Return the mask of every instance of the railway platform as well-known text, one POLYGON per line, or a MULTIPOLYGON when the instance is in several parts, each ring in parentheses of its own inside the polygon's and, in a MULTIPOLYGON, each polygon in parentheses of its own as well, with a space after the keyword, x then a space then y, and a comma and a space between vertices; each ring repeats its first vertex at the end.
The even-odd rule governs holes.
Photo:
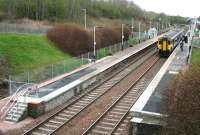
MULTIPOLYGON (((83 68, 81 68, 75 72, 66 76, 63 76, 63 75, 56 80, 51 80, 38 85, 39 87, 35 93, 36 96, 30 97, 26 97, 26 100, 31 107, 33 105, 37 107, 30 110, 33 111, 41 112, 42 111, 37 109, 41 107, 41 102, 43 107, 42 113, 43 112, 47 112, 64 103, 69 99, 74 96, 75 96, 82 91, 84 91, 87 87, 100 80, 113 69, 122 66, 119 64, 122 64, 137 53, 153 44, 157 41, 157 38, 153 38, 155 39, 152 39, 142 43, 126 49, 117 53, 112 56, 109 56, 101 60, 97 61, 94 63, 88 65, 83 68)), ((24 97, 22 97, 21 101, 24 101, 24 97)))
POLYGON ((162 118, 166 116, 165 114, 162 114, 163 110, 162 101, 163 94, 167 88, 170 84, 170 83, 176 75, 184 70, 188 67, 188 61, 191 54, 190 53, 190 47, 192 38, 190 37, 188 43, 184 45, 183 50, 183 52, 180 48, 180 46, 178 46, 167 60, 160 70, 137 101, 131 109, 129 113, 133 116, 131 120, 131 127, 130 134, 134 135, 138 134, 149 135, 153 135, 159 133, 162 128, 162 127, 165 123, 162 118))
MULTIPOLYGON (((91 85, 93 82, 98 81, 99 78, 103 78, 105 74, 108 74, 110 69, 118 67, 122 65, 125 61, 131 57, 132 57, 137 53, 146 48, 157 42, 157 38, 155 38, 146 41, 140 44, 138 44, 132 47, 130 47, 111 56, 109 56, 93 63, 80 68, 70 73, 67 73, 63 75, 57 77, 51 80, 49 80, 40 84, 38 84, 38 90, 33 92, 37 93, 36 96, 32 93, 31 97, 20 97, 19 100, 20 102, 24 102, 27 104, 28 114, 30 117, 29 113, 32 113, 34 116, 31 117, 37 117, 45 113, 50 111, 69 100, 69 99, 87 88, 87 86, 91 85)), ((15 124, 5 123, 2 120, 0 123, 0 129, 4 132, 5 132, 12 129, 16 130, 32 123, 36 121, 33 119, 29 117, 29 118, 15 124), (9 127, 7 128, 1 128, 3 127, 9 127)), ((6 104, 9 99, 10 98, 6 98, 6 99, 0 101, 0 107, 2 107, 6 104)))

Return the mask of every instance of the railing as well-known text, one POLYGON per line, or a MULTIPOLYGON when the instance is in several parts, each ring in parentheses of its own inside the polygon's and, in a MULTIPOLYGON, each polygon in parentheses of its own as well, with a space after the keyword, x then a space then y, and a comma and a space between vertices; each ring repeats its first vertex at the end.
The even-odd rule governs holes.
MULTIPOLYGON (((32 83, 39 84, 46 81, 59 76, 70 72, 74 70, 92 62, 91 60, 93 57, 93 52, 89 52, 84 54, 83 54, 78 57, 74 57, 70 58, 71 59, 67 61, 67 60, 62 61, 52 64, 43 67, 37 68, 39 69, 30 70, 23 72, 17 75, 10 75, 8 80, 9 84, 10 90, 9 89, 11 95, 20 87, 24 84, 28 83, 32 83)), ((119 43, 117 44, 103 48, 100 49, 96 51, 96 59, 100 59, 109 55, 109 54, 113 54, 122 50, 122 46, 121 43, 119 43)), ((123 47, 124 49, 130 46, 125 42, 123 47)))
MULTIPOLYGON (((9 99, 7 103, 4 105, 0 111, 2 114, 0 118, 2 121, 6 115, 10 110, 10 109, 18 103, 18 99, 20 96, 24 96, 27 92, 29 92, 31 87, 27 87, 30 85, 34 85, 32 84, 25 84, 23 85, 19 88, 17 90, 9 99)), ((25 96, 24 98, 26 98, 25 96)))
MULTIPOLYGON (((18 106, 19 108, 18 103, 21 101, 17 100, 15 104, 9 109, 8 110, 6 114, 5 114, 3 118, 5 117, 8 112, 9 112, 12 107, 16 105, 16 111, 13 111, 11 117, 12 119, 14 116, 18 111, 18 106)), ((24 103, 26 103, 26 98, 27 96, 30 92, 29 88, 25 90, 20 96, 24 96, 24 103)))
POLYGON ((24 24, 8 23, 0 23, 0 32, 6 33, 7 32, 25 33, 29 33, 40 34, 46 33, 46 32, 53 27, 50 26, 46 26, 38 24, 32 25, 34 24, 24 24))

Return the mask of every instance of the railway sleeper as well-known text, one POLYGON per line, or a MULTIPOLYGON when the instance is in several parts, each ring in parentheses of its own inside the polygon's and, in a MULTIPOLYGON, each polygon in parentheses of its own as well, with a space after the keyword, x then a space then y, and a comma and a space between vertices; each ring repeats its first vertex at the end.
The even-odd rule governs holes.
POLYGON ((108 131, 114 129, 111 127, 106 127, 102 125, 98 125, 94 128, 104 130, 108 131))
POLYGON ((111 126, 115 126, 116 125, 112 122, 114 121, 110 122, 102 121, 100 124, 111 126))
POLYGON ((120 115, 124 115, 126 113, 116 111, 113 111, 109 113, 111 114, 115 114, 120 115))

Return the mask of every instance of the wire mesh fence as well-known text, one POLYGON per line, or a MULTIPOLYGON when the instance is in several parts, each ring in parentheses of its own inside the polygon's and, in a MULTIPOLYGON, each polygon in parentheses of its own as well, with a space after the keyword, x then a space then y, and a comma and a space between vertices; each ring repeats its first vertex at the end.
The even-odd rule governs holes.
MULTIPOLYGON (((34 84, 38 84, 45 81, 56 77, 65 73, 69 72, 82 66, 90 63, 93 62, 94 56, 94 51, 83 54, 77 57, 75 57, 49 65, 33 70, 29 70, 21 73, 17 75, 10 75, 8 81, 9 79, 9 92, 11 96, 17 89, 19 87, 24 84, 29 83, 34 84)), ((111 55, 124 49, 128 48, 129 46, 127 42, 124 42, 123 46, 121 43, 120 43, 110 46, 96 50, 96 60, 98 60, 109 55, 111 55)))
POLYGON ((39 34, 43 34, 45 33, 50 29, 52 28, 49 26, 40 25, 38 24, 39 25, 33 24, 21 24, 11 23, 13 24, 9 23, 2 23, 4 22, 0 23, 0 32, 9 32, 24 33, 30 33, 39 34))

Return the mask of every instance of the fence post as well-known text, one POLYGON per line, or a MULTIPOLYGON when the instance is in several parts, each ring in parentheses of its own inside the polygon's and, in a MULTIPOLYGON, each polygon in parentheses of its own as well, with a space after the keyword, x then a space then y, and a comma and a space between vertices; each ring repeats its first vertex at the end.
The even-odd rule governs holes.
POLYGON ((66 64, 64 59, 63 63, 64 62, 63 64, 64 68, 64 74, 66 71, 66 64))
POLYGON ((119 43, 117 47, 118 47, 117 53, 118 52, 121 50, 121 43, 119 43))
POLYGON ((109 54, 112 54, 112 47, 114 46, 109 46, 109 54))
POLYGON ((54 73, 53 68, 54 68, 52 63, 51 73, 52 71, 52 79, 53 77, 53 73, 54 75, 53 71, 54 73))
POLYGON ((30 76, 28 75, 30 75, 28 70, 27 74, 27 78, 28 84, 30 81, 30 77, 29 79, 30 76))
POLYGON ((12 86, 11 82, 12 83, 11 79, 11 75, 9 75, 9 93, 11 96, 12 92, 12 87, 11 84, 12 86))
POLYGON ((88 63, 90 63, 89 58, 90 60, 90 55, 88 51, 88 63))
POLYGON ((96 52, 96 58, 94 59, 98 60, 99 54, 99 48, 96 52))
POLYGON ((108 56, 106 54, 106 47, 104 47, 104 57, 108 56))
POLYGON ((82 62, 82 64, 81 67, 84 63, 83 53, 81 56, 82 62))

